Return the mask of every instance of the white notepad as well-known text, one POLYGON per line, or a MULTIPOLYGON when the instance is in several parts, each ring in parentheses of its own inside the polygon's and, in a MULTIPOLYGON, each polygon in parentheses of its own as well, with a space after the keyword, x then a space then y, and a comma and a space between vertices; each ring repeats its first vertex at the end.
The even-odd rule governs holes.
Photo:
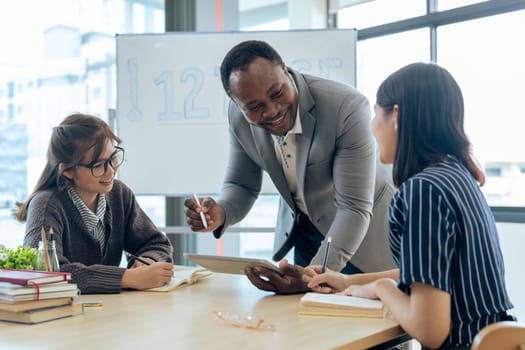
POLYGON ((174 290, 184 285, 190 285, 196 283, 201 279, 209 276, 212 272, 204 268, 197 267, 193 267, 178 265, 174 265, 174 270, 173 277, 169 283, 163 286, 155 288, 148 289, 145 291, 162 292, 169 292, 174 290))

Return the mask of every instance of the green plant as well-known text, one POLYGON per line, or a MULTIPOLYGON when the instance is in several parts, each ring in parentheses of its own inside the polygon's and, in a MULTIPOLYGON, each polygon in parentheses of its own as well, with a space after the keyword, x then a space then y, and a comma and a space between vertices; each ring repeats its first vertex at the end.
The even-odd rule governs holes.
POLYGON ((19 246, 15 249, 6 248, 6 247, 0 244, 0 268, 21 269, 26 269, 30 270, 35 269, 37 258, 37 249, 28 247, 19 246))

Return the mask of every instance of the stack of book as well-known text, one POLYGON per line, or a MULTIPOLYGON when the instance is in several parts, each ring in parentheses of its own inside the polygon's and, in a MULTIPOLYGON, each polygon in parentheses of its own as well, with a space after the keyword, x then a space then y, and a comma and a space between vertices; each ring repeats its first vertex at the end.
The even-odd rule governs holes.
POLYGON ((82 305, 74 303, 75 298, 78 294, 78 289, 76 284, 69 282, 71 278, 70 273, 60 272, 52 272, 21 270, 0 269, 0 320, 20 323, 31 324, 47 321, 70 316, 77 315, 83 312, 82 305))

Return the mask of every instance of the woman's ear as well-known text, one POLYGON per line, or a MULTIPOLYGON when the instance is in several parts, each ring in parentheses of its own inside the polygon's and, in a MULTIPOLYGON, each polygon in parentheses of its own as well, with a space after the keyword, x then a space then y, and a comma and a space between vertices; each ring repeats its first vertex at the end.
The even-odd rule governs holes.
POLYGON ((64 163, 60 163, 59 166, 59 174, 60 174, 71 180, 73 179, 73 174, 72 170, 68 169, 66 169, 66 167, 64 163))
POLYGON ((396 118, 399 110, 399 106, 397 104, 394 104, 393 108, 392 106, 392 113, 395 113, 396 116, 396 118))

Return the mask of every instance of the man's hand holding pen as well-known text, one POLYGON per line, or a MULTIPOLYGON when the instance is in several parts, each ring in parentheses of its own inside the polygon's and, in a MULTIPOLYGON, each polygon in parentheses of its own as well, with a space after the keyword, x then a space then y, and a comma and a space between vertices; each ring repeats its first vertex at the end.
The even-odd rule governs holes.
POLYGON ((207 232, 215 230, 224 224, 225 216, 223 208, 215 202, 215 200, 209 197, 203 198, 194 198, 195 196, 186 199, 184 203, 185 207, 186 220, 193 232, 207 232), (201 213, 203 213, 204 218, 201 217, 201 213))

